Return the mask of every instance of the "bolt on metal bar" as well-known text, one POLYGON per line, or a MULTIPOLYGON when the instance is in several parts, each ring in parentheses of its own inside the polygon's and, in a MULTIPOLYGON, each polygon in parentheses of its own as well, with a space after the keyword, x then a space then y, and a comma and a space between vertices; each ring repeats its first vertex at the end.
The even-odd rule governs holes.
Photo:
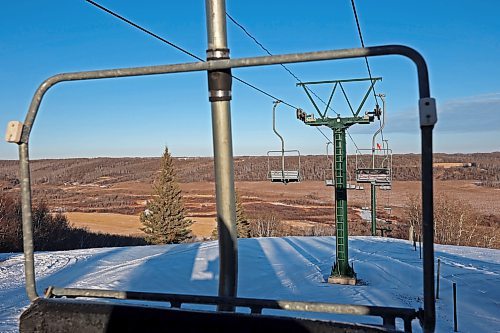
MULTIPOLYGON (((23 125, 23 133, 19 141, 21 186, 22 202, 27 207, 23 211, 23 231, 32 229, 28 147, 29 137, 42 100, 48 89, 60 82, 150 75, 225 69, 282 64, 286 63, 305 62, 378 56, 387 55, 400 55, 411 59, 416 66, 420 100, 430 99, 430 90, 427 66, 422 56, 414 49, 400 45, 385 45, 372 47, 324 51, 246 58, 218 60, 179 64, 91 71, 59 74, 49 78, 42 83, 35 92, 23 125)), ((434 283, 433 210, 432 145, 432 132, 435 120, 421 123, 422 151, 422 190, 424 249, 424 267, 423 271, 424 289, 424 309, 422 319, 425 332, 433 332, 435 327, 434 283)), ((27 280, 26 285, 28 296, 32 301, 37 297, 34 270, 32 266, 34 261, 32 237, 28 232, 24 238, 25 267, 27 280)), ((433 118, 426 114, 428 120, 433 118)), ((422 106, 419 113, 423 113, 422 106)))

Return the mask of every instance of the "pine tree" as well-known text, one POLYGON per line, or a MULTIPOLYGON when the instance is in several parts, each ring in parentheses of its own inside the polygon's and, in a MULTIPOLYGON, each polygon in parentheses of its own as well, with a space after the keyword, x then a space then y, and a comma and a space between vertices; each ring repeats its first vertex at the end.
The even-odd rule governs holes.
POLYGON ((140 229, 146 233, 146 240, 153 244, 162 244, 179 243, 188 240, 192 237, 190 227, 193 222, 185 217, 185 211, 180 188, 175 178, 175 172, 173 166, 173 160, 166 146, 161 161, 161 168, 159 174, 155 180, 153 186, 154 197, 147 202, 145 211, 140 215, 140 220, 144 227, 140 229))
MULTIPOLYGON (((251 235, 250 224, 247 218, 242 204, 240 198, 241 197, 236 193, 236 215, 237 237, 240 238, 250 238, 251 235)), ((218 230, 216 226, 212 234, 212 238, 217 240, 218 236, 218 230)))
POLYGON ((242 203, 238 194, 236 194, 236 218, 237 232, 238 238, 249 238, 250 236, 250 224, 246 216, 242 203))

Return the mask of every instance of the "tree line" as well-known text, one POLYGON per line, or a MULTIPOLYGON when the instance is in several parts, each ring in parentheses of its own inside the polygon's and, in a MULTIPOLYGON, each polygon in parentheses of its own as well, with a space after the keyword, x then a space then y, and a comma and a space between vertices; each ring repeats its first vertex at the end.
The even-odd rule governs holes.
MULTIPOLYGON (((79 228, 72 226, 65 215, 61 213, 51 213, 46 203, 42 201, 33 206, 32 210, 33 230, 33 234, 35 250, 39 251, 58 250, 66 250, 86 248, 146 245, 145 239, 140 237, 113 235, 102 233, 91 232, 85 228, 79 228)), ((23 250, 22 218, 21 211, 21 204, 18 196, 15 197, 2 191, 0 194, 0 252, 19 252, 23 250)))
MULTIPOLYGON (((61 185, 74 183, 85 184, 107 185, 127 181, 138 181, 151 183, 155 176, 161 159, 155 158, 81 158, 77 159, 41 160, 32 161, 32 182, 37 185, 44 184, 61 185)), ((481 181, 488 186, 500 185, 500 152, 493 153, 457 154, 434 154, 434 162, 475 162, 475 166, 467 168, 435 168, 435 178, 442 180, 476 180, 481 181)), ((267 179, 268 169, 280 169, 280 157, 270 157, 269 164, 267 156, 239 156, 234 159, 235 181, 263 181, 267 179)), ((214 181, 213 159, 208 157, 173 157, 173 164, 177 171, 178 182, 214 181)), ((394 154, 393 159, 393 180, 410 181, 420 180, 420 154, 394 154)), ((304 180, 324 180, 331 172, 331 165, 329 159, 324 155, 307 155, 300 158, 300 170, 304 180)), ((0 161, 0 186, 6 189, 18 187, 18 161, 0 161)), ((349 155, 347 162, 348 178, 355 179, 355 155, 349 155)), ((299 169, 298 157, 294 156, 286 157, 286 169, 299 169)))

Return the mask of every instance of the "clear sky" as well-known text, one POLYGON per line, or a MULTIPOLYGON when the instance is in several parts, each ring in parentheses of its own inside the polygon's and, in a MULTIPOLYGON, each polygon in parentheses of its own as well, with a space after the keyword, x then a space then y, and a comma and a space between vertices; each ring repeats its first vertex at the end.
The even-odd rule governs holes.
MULTIPOLYGON (((424 55, 429 65, 432 95, 437 99, 439 121, 435 131, 435 152, 483 152, 500 151, 500 2, 496 0, 472 1, 443 1, 356 0, 357 8, 366 45, 403 44, 414 47, 424 55)), ((30 139, 31 158, 117 156, 159 156, 166 143, 175 156, 212 156, 211 123, 205 72, 185 74, 66 83, 60 84, 49 91, 42 105, 30 139)), ((188 56, 103 12, 82 0, 20 1, 3 2, 0 14, 0 125, 3 133, 9 120, 23 121, 34 90, 47 77, 61 72, 191 62, 188 56)), ((234 1, 227 1, 227 11, 274 54, 345 48, 360 46, 350 0, 274 1, 234 1)), ((151 1, 99 0, 101 4, 204 58, 207 45, 204 1, 151 1)), ((373 75, 384 77, 376 91, 387 95, 387 124, 384 133, 395 152, 418 152, 420 148, 417 115, 417 93, 415 67, 403 57, 370 58, 373 75)), ((267 151, 281 148, 279 140, 272 132, 272 99, 234 81, 233 87, 232 118, 235 155, 264 155, 267 151)), ((278 97, 311 113, 313 109, 294 79, 279 66, 233 70, 234 74, 278 97)), ((285 139, 287 149, 299 149, 303 155, 324 153, 326 140, 320 133, 295 119, 295 109, 279 106, 277 127, 285 139)), ((291 65, 290 69, 303 81, 344 79, 368 76, 363 59, 291 65)), ((228 19, 228 41, 232 57, 265 55, 263 51, 228 19)), ((360 149, 369 147, 377 125, 358 125, 349 130, 360 149)), ((1 141, 0 159, 17 159, 17 146, 1 141)), ((346 86, 348 93, 356 104, 365 85, 346 86)), ((333 107, 347 116, 348 110, 340 95, 335 95, 333 107)), ((318 94, 327 100, 327 87, 315 89, 318 94)), ((369 99, 363 111, 373 109, 373 100, 369 99)), ((353 143, 348 139, 349 153, 354 153, 353 143)))

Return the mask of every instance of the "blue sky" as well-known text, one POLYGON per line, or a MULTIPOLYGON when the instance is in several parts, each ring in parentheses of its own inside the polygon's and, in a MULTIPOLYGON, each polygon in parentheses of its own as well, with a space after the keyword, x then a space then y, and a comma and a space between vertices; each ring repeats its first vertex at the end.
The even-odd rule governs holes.
MULTIPOLYGON (((424 55, 429 65, 432 95, 437 99, 439 121, 435 131, 435 152, 484 152, 500 150, 500 26, 498 1, 394 1, 357 0, 356 4, 366 45, 403 44, 414 47, 424 55)), ((30 139, 31 158, 118 156, 159 156, 166 144, 176 156, 212 156, 211 127, 206 78, 204 72, 150 77, 64 83, 51 89, 44 100, 30 139)), ((0 123, 3 132, 9 119, 23 121, 34 90, 46 78, 59 72, 190 62, 191 58, 112 17, 82 0, 48 1, 17 1, 4 3, 0 15, 0 123)), ((227 11, 274 54, 356 47, 360 44, 349 0, 321 1, 255 1, 227 1, 227 11)), ((204 58, 207 43, 203 1, 136 1, 100 0, 101 4, 204 58)), ((419 152, 420 146, 416 107, 417 103, 416 75, 412 64, 400 56, 369 59, 373 74, 384 78, 377 86, 377 92, 387 94, 387 124, 384 133, 395 152, 419 152)), ((234 81, 233 87, 232 118, 235 155, 262 155, 281 146, 272 130, 272 99, 234 81)), ((280 98, 309 112, 313 110, 303 91, 295 86, 295 80, 279 66, 234 70, 234 74, 280 98)), ((318 131, 296 120, 294 110, 280 105, 277 128, 286 139, 286 149, 299 149, 302 154, 319 154, 325 151, 325 139, 318 131)), ((363 59, 291 65, 290 69, 304 81, 343 79, 368 76, 363 59)), ((228 20, 228 40, 232 57, 264 55, 263 51, 237 27, 228 20)), ((358 125, 349 130, 360 148, 369 147, 376 125, 358 125)), ((0 142, 0 159, 17 159, 16 145, 0 142)), ((365 86, 354 84, 346 87, 354 103, 358 102, 365 86)), ((346 116, 347 108, 338 94, 332 106, 346 116)), ((319 87, 314 90, 326 100, 328 87, 319 87)), ((349 153, 355 153, 353 143, 348 139, 349 153)), ((373 108, 373 100, 369 99, 364 111, 373 108)))

